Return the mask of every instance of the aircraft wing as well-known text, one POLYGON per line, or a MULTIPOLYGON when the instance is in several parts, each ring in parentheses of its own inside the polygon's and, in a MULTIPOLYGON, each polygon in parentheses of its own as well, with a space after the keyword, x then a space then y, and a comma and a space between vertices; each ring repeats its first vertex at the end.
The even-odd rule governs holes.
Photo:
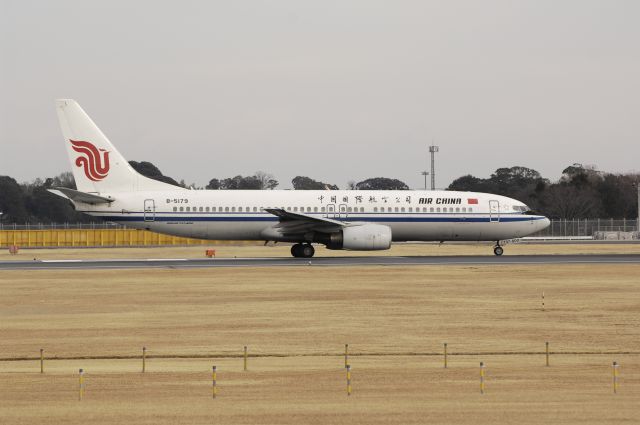
POLYGON ((280 218, 279 223, 272 228, 281 235, 294 235, 303 234, 312 231, 319 231, 330 232, 338 230, 349 225, 349 223, 322 217, 313 216, 302 213, 293 212, 275 208, 269 208, 264 210, 280 218))

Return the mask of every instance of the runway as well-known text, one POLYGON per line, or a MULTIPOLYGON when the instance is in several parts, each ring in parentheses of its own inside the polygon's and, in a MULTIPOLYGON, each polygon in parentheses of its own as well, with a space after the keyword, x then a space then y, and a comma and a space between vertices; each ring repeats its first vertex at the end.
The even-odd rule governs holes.
POLYGON ((234 267, 268 267, 313 266, 414 266, 437 265, 453 266, 468 265, 541 265, 564 264, 640 264, 640 254, 614 254, 608 255, 597 254, 593 255, 508 255, 499 257, 491 255, 483 256, 385 256, 321 257, 309 259, 284 258, 182 259, 145 259, 85 260, 44 260, 22 261, 0 261, 0 270, 51 270, 118 269, 163 268, 184 269, 197 268, 234 267))

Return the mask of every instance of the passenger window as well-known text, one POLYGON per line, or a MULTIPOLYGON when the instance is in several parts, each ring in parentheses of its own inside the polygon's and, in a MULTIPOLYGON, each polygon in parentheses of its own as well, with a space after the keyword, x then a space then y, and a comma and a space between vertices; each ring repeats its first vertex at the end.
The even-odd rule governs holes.
POLYGON ((435 210, 439 213, 441 212, 441 211, 440 207, 439 207, 435 210))
POLYGON ((412 207, 409 207, 408 210, 408 212, 412 212, 412 207))
POLYGON ((190 207, 186 207, 186 211, 189 212, 190 212, 190 207))
POLYGON ((325 212, 325 207, 321 207, 321 212, 325 212))
POLYGON ((403 206, 401 209, 401 212, 405 212, 405 208, 403 206))
POLYGON ((471 207, 469 207, 468 212, 473 212, 473 208, 471 207))
POLYGON ((314 207, 314 212, 317 212, 318 211, 318 207, 314 207))
POLYGON ((180 207, 180 212, 183 212, 184 211, 184 207, 180 207))
POLYGON ((234 212, 236 211, 236 207, 234 206, 235 207, 231 207, 231 211, 234 212))
POLYGON ((177 207, 174 206, 173 209, 174 213, 175 212, 177 211, 177 207))
POLYGON ((364 207, 360 207, 360 212, 364 212, 364 207))
POLYGON ((205 211, 206 209, 206 212, 208 212, 210 211, 210 207, 206 207, 205 211))
POLYGON ((395 212, 398 212, 399 210, 399 208, 397 207, 395 207, 395 212))
POLYGON ((373 210, 373 212, 378 212, 378 208, 376 207, 374 207, 373 210))
POLYGON ((244 211, 243 210, 243 207, 239 207, 238 210, 240 212, 244 211))
POLYGON ((423 207, 423 210, 422 211, 426 213, 428 211, 427 207, 423 207))
POLYGON ((460 212, 460 208, 457 207, 456 210, 456 212, 460 212))
POLYGON ((432 206, 430 209, 431 214, 432 213, 434 212, 434 208, 432 206))
POLYGON ((229 207, 225 207, 225 212, 229 212, 229 207))
POLYGON ((350 207, 348 207, 347 210, 347 212, 352 212, 352 208, 350 207))

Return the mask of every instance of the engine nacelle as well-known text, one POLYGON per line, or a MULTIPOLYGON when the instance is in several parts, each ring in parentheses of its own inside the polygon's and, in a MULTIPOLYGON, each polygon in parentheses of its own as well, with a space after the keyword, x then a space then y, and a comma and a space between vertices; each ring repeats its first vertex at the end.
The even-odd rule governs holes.
POLYGON ((317 241, 326 245, 328 249, 332 249, 337 250, 341 249, 352 250, 385 250, 390 248, 392 239, 392 234, 391 229, 387 226, 375 224, 363 224, 365 225, 346 227, 338 232, 330 234, 318 235, 317 241))

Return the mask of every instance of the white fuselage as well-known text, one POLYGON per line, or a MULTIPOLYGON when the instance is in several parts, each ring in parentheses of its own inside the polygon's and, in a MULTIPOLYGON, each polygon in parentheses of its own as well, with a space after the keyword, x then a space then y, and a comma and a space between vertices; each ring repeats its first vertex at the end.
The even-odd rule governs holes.
POLYGON ((381 224, 391 228, 393 241, 496 241, 526 236, 546 228, 550 221, 544 216, 525 214, 526 206, 519 201, 502 196, 480 193, 444 191, 362 191, 228 190, 178 190, 172 191, 148 191, 109 193, 115 201, 109 204, 78 204, 78 210, 109 221, 171 235, 216 240, 277 240, 269 230, 279 223, 279 218, 263 209, 268 208, 280 208, 291 212, 352 223, 361 222, 381 224))

